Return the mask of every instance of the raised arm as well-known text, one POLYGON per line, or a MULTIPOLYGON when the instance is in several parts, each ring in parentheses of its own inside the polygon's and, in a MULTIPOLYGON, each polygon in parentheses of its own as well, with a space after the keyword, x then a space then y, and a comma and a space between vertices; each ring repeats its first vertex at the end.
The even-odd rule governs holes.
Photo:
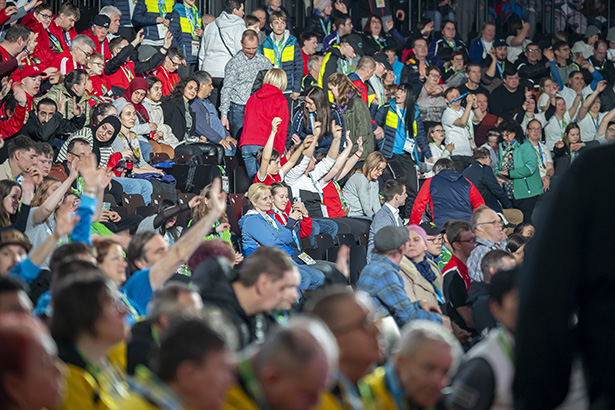
POLYGON ((597 131, 596 134, 598 137, 604 137, 605 134, 608 127, 609 123, 615 119, 615 108, 611 109, 606 115, 604 115, 601 121, 597 131))
POLYGON ((300 144, 298 148, 294 150, 292 154, 285 164, 281 168, 283 175, 287 175, 296 164, 303 152, 306 157, 311 158, 313 155, 314 150, 312 149, 310 150, 311 147, 315 148, 316 144, 315 141, 315 137, 312 135, 307 135, 302 144, 300 144), (307 155, 311 152, 310 156, 307 155))
POLYGON ((258 172, 258 177, 260 181, 266 180, 267 172, 268 168, 271 158, 275 138, 279 125, 282 121, 280 117, 275 117, 271 123, 271 131, 266 143, 262 151, 261 160, 260 166, 258 172))
POLYGON ((63 199, 65 194, 70 188, 72 184, 76 179, 78 175, 79 163, 78 159, 71 164, 70 173, 67 179, 46 199, 42 205, 33 211, 33 222, 35 226, 45 221, 56 209, 58 205, 63 199))
POLYGON ((577 122, 582 120, 588 112, 591 106, 599 95, 605 89, 607 85, 605 80, 599 82, 597 86, 595 91, 591 94, 590 94, 582 105, 577 115, 577 122))
POLYGON ((476 101, 476 97, 472 94, 468 94, 466 101, 466 106, 463 115, 459 118, 456 119, 453 123, 453 125, 463 128, 466 127, 467 124, 469 120, 470 114, 472 111, 472 106, 475 101, 476 101))
POLYGON ((221 191, 221 183, 220 179, 215 179, 212 185, 209 203, 209 213, 190 228, 185 233, 169 250, 168 254, 162 259, 152 266, 149 273, 151 286, 153 290, 160 288, 168 278, 169 279, 185 260, 187 260, 202 243, 202 238, 206 236, 215 222, 224 213, 226 206, 226 194, 221 191))
POLYGON ((337 174, 342 170, 347 161, 353 146, 352 141, 350 137, 350 131, 346 131, 346 144, 344 149, 338 156, 334 165, 328 173, 322 179, 324 183, 327 183, 334 179, 337 174))
POLYGON ((346 162, 343 169, 340 172, 335 178, 337 180, 343 179, 355 166, 360 159, 363 152, 363 137, 361 136, 356 140, 357 150, 346 162))

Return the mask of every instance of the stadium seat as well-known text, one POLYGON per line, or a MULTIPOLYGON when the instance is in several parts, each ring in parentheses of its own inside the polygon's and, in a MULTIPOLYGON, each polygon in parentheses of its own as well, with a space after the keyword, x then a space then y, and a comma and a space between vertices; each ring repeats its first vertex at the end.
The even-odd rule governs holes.
POLYGON ((122 204, 126 209, 127 213, 130 215, 135 214, 136 208, 140 206, 146 206, 142 196, 139 194, 130 194, 122 193, 122 204))

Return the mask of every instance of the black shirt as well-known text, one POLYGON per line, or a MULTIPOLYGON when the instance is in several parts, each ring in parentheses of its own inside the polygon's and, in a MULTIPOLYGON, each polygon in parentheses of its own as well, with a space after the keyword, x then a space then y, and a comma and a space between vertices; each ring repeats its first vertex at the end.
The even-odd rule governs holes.
POLYGON ((458 88, 460 95, 462 95, 465 93, 473 94, 475 95, 479 94, 483 94, 488 97, 490 96, 488 89, 481 85, 480 84, 476 90, 472 90, 467 87, 467 82, 459 87, 458 88))
POLYGON ((522 106, 525 99, 525 90, 521 86, 517 87, 516 91, 511 92, 502 84, 494 90, 489 99, 489 109, 491 113, 504 119, 505 120, 512 120, 517 111, 522 110, 522 106))

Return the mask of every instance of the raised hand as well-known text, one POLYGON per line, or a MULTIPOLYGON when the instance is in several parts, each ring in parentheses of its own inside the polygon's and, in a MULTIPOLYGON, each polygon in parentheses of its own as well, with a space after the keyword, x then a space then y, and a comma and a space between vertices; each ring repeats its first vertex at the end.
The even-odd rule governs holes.
POLYGON ((607 84, 606 80, 603 80, 599 82, 596 87, 596 91, 599 93, 603 92, 606 89, 607 85, 607 84))
POLYGON ((272 127, 272 133, 277 133, 278 128, 282 121, 283 120, 279 117, 275 117, 272 121, 271 123, 272 127))
POLYGON ((71 207, 67 206, 60 206, 56 211, 56 225, 53 234, 58 239, 68 235, 72 232, 76 224, 79 220, 79 216, 75 215, 71 212, 71 207))
POLYGON ((204 198, 203 196, 197 195, 190 199, 190 200, 188 203, 188 204, 191 210, 192 209, 199 205, 204 198))
POLYGON ((211 213, 217 218, 221 216, 224 212, 226 208, 226 193, 221 190, 221 180, 217 177, 213 182, 210 192, 209 207, 211 213))
MULTIPOLYGON (((163 46, 163 47, 167 49, 171 46, 173 38, 173 36, 170 31, 167 31, 167 32, 164 39, 163 46)), ((166 26, 168 27, 168 22, 166 26)), ((167 22, 169 21, 167 20, 166 20, 167 22)))
POLYGON ((77 103, 76 97, 73 97, 73 107, 71 111, 73 115, 73 116, 77 117, 83 114, 84 109, 83 106, 77 103))
POLYGON ((131 44, 136 48, 143 40, 145 36, 144 31, 142 28, 136 35, 134 40, 133 40, 131 44))

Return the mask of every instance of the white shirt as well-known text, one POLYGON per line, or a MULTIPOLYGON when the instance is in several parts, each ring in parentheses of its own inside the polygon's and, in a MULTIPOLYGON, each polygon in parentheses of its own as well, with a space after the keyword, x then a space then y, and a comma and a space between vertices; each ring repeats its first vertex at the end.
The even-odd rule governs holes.
POLYGON ((388 207, 393 214, 394 215, 394 219, 396 222, 396 226, 401 226, 397 224, 400 218, 399 217, 399 209, 397 208, 392 207, 389 203, 385 202, 384 205, 384 206, 388 207))
POLYGON ((507 59, 513 64, 524 51, 528 45, 532 42, 526 38, 523 42, 521 46, 512 46, 512 40, 516 37, 511 35, 507 37, 506 41, 508 45, 507 52, 507 59))
MULTIPOLYGON (((566 103, 566 109, 569 110, 572 106, 577 95, 575 91, 568 87, 564 87, 564 89, 558 92, 556 95, 563 98, 566 103)), ((593 91, 591 86, 586 86, 582 91, 582 98, 573 117, 574 118, 577 114, 583 102, 593 91)), ((549 96, 544 92, 539 98, 538 102, 538 106, 542 107, 549 104, 549 96)))
POLYGON ((577 122, 578 127, 579 125, 580 131, 581 141, 585 142, 592 141, 596 139, 596 134, 600 123, 602 119, 607 113, 605 112, 598 113, 596 120, 593 119, 589 112, 588 112, 583 119, 577 122))
POLYGON ((550 152, 543 143, 539 142, 534 148, 536 152, 539 169, 541 178, 546 176, 547 168, 547 164, 553 162, 552 157, 550 152))
POLYGON ((545 133, 545 144, 549 151, 553 150, 554 146, 557 141, 561 140, 564 134, 566 127, 571 121, 570 117, 566 111, 562 117, 562 121, 558 120, 555 114, 550 120, 544 129, 545 133))
POLYGON ((453 124, 457 119, 462 117, 466 109, 462 107, 459 111, 456 111, 450 107, 447 107, 442 116, 442 125, 445 131, 446 136, 445 141, 446 144, 454 143, 455 147, 450 156, 472 156, 475 147, 473 122, 474 114, 471 110, 466 126, 460 127, 453 124))

